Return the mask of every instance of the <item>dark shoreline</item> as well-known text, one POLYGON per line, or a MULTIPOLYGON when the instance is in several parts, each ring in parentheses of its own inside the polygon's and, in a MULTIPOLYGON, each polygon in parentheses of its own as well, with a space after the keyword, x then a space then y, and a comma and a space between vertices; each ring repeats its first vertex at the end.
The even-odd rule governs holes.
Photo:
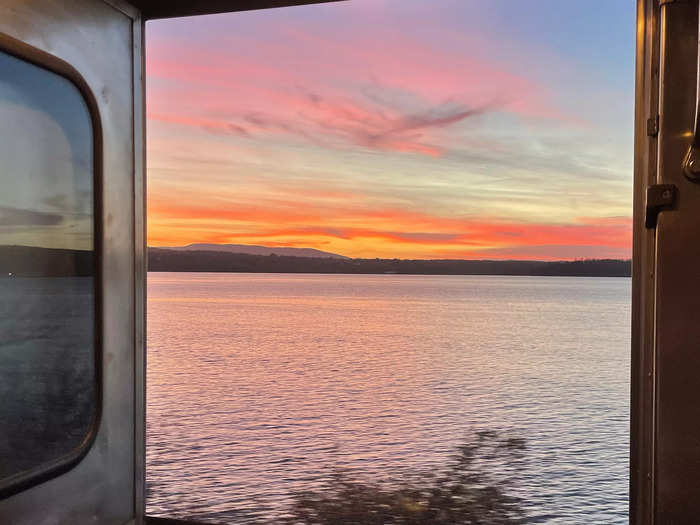
POLYGON ((344 259, 330 258, 240 254, 210 251, 191 251, 187 252, 158 248, 148 248, 148 272, 260 273, 353 274, 439 275, 486 275, 543 276, 631 277, 631 260, 600 259, 565 261, 473 260, 416 260, 394 259, 344 259))
MULTIPOLYGON (((213 251, 186 251, 158 248, 148 248, 148 271, 153 272, 270 273, 331 274, 463 275, 605 277, 631 277, 631 261, 615 259, 594 259, 567 261, 479 260, 419 260, 397 259, 362 259, 241 254, 213 251)), ((94 276, 94 253, 89 251, 57 249, 21 246, 0 246, 0 276, 31 277, 94 276)))

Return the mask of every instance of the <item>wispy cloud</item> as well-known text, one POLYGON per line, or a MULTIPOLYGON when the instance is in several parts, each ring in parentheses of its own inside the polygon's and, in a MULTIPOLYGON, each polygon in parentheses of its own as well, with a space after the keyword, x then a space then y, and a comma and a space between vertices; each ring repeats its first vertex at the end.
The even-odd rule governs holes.
POLYGON ((467 119, 480 116, 495 106, 468 107, 462 104, 445 103, 419 110, 404 113, 384 107, 371 106, 367 101, 329 98, 309 90, 287 101, 297 110, 293 118, 260 111, 241 114, 232 114, 225 108, 209 113, 229 114, 228 118, 204 118, 152 112, 147 113, 150 120, 195 127, 214 134, 262 138, 277 135, 306 139, 314 144, 329 147, 359 146, 371 150, 418 153, 433 156, 440 156, 446 148, 435 144, 439 139, 431 134, 435 131, 457 124, 467 119))
POLYGON ((148 120, 158 121, 188 126, 193 126, 211 133, 220 134, 242 136, 246 137, 250 135, 246 128, 236 123, 216 120, 212 119, 196 118, 181 116, 173 114, 165 114, 148 112, 148 120))

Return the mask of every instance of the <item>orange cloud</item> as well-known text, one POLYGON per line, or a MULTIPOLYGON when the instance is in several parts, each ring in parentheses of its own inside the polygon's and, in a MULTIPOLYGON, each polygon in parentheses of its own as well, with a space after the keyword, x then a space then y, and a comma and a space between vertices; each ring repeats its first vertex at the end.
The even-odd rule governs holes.
POLYGON ((547 247, 552 253, 557 245, 567 254, 571 245, 629 254, 632 232, 631 219, 626 217, 580 218, 565 224, 515 222, 495 219, 454 218, 393 208, 371 209, 326 205, 300 206, 292 201, 276 200, 274 208, 267 205, 217 204, 210 206, 155 198, 149 205, 149 243, 153 245, 179 245, 194 242, 241 243, 324 248, 331 246, 345 254, 369 257, 393 257, 399 255, 426 258, 493 256, 539 253, 532 248, 547 247))

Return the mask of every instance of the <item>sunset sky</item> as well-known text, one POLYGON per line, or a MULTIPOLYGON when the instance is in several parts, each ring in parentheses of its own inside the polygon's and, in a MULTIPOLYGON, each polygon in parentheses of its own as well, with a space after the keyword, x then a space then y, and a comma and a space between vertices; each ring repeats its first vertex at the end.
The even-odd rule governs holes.
POLYGON ((631 256, 632 155, 635 18, 635 0, 609 0, 603 10, 588 3, 551 0, 353 0, 339 3, 149 22, 147 31, 148 199, 148 241, 150 246, 173 246, 201 242, 310 247, 354 257, 559 259, 631 256))

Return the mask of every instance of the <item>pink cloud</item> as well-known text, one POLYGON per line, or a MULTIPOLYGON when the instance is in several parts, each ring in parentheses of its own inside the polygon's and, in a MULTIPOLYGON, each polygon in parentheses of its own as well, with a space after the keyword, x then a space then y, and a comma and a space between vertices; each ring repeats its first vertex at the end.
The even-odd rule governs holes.
POLYGON ((184 117, 191 119, 191 125, 224 134, 255 130, 257 135, 307 140, 324 146, 349 147, 440 156, 448 147, 440 131, 488 111, 506 111, 526 117, 556 119, 570 122, 574 120, 548 104, 545 88, 476 52, 466 54, 463 49, 477 49, 486 44, 468 35, 461 35, 462 49, 438 48, 408 32, 374 27, 365 28, 358 20, 348 20, 353 32, 351 40, 317 27, 312 30, 271 21, 267 30, 275 35, 275 39, 265 39, 245 33, 219 34, 214 42, 198 43, 171 38, 148 47, 147 72, 150 77, 164 82, 149 82, 149 104, 154 115, 167 122, 188 125, 184 117), (207 125, 199 124, 200 119, 210 121, 207 125))
POLYGON ((244 127, 234 123, 202 118, 180 116, 173 114, 164 114, 148 112, 147 119, 181 125, 198 127, 212 133, 245 136, 249 136, 248 132, 244 127))
MULTIPOLYGON (((433 156, 440 156, 444 149, 431 143, 431 133, 484 113, 488 108, 434 107, 422 112, 404 114, 347 100, 326 98, 314 93, 305 93, 296 97, 286 96, 287 109, 294 108, 297 115, 283 117, 261 112, 236 115, 223 119, 196 117, 186 117, 178 114, 148 113, 149 119, 175 124, 198 127, 210 132, 228 135, 250 136, 254 131, 257 136, 264 137, 276 134, 300 137, 328 147, 338 142, 374 150, 418 153, 433 156)), ((219 111, 207 111, 221 115, 231 115, 231 111, 224 108, 219 111)))

